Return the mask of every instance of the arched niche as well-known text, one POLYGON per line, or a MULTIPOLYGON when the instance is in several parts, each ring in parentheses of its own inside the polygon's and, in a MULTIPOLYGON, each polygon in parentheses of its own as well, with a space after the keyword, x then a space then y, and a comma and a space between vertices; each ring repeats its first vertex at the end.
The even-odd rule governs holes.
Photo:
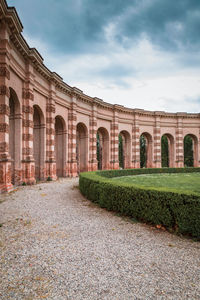
POLYGON ((34 105, 33 107, 34 111, 33 116, 33 155, 35 162, 35 176, 36 180, 40 180, 44 178, 44 163, 45 155, 44 151, 45 143, 44 144, 45 134, 44 116, 42 112, 42 111, 38 105, 34 105))
POLYGON ((98 169, 101 170, 108 169, 109 165, 109 135, 107 129, 103 128, 105 127, 100 127, 97 131, 97 153, 98 169))
POLYGON ((187 167, 198 167, 198 141, 197 137, 193 134, 187 134, 184 138, 184 166, 187 167))
POLYGON ((77 169, 78 173, 83 172, 88 170, 88 131, 87 126, 83 123, 81 122, 77 124, 76 133, 76 151, 77 165, 77 169))
POLYGON ((14 89, 10 88, 9 109, 10 109, 9 120, 9 154, 11 158, 11 180, 12 184, 16 184, 19 180, 19 174, 17 174, 17 170, 21 169, 20 168, 21 160, 21 147, 22 149, 21 140, 21 120, 20 107, 20 103, 17 95, 14 89))
POLYGON ((131 138, 129 132, 128 132, 124 130, 119 133, 119 167, 124 169, 125 168, 130 168, 131 164, 131 138))
POLYGON ((165 133, 166 134, 162 135, 161 142, 161 155, 162 167, 173 167, 175 166, 174 157, 174 138, 171 134, 165 133))
POLYGON ((66 165, 66 125, 64 119, 60 116, 56 116, 55 119, 55 148, 56 168, 56 175, 59 177, 64 177, 66 174, 66 169, 65 171, 66 165))
POLYGON ((143 168, 151 168, 152 166, 152 138, 151 134, 147 133, 148 132, 143 132, 140 136, 140 167, 143 168))

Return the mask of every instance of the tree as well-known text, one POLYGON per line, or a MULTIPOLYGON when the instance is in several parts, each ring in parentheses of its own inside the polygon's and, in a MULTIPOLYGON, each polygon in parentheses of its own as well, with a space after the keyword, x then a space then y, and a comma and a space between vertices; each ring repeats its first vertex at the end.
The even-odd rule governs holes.
POLYGON ((142 168, 146 167, 146 140, 143 134, 142 136, 141 134, 140 139, 140 167, 142 168))
POLYGON ((184 142, 184 166, 188 167, 192 167, 194 166, 193 151, 193 142, 192 138, 188 135, 186 137, 185 135, 184 142))
POLYGON ((161 155, 162 163, 162 167, 169 167, 169 148, 168 139, 166 135, 163 135, 161 139, 161 155))
POLYGON ((119 134, 119 148, 118 146, 119 152, 118 150, 119 156, 119 166, 120 168, 124 168, 124 160, 123 145, 123 139, 121 134, 119 134))

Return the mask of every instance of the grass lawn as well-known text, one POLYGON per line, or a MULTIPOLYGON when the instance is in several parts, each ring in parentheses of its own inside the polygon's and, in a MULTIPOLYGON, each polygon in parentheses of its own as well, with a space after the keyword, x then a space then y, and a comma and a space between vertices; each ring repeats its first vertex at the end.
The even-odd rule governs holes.
POLYGON ((169 173, 165 174, 145 174, 141 175, 129 176, 118 177, 112 178, 113 181, 122 183, 122 182, 146 187, 157 188, 163 188, 167 187, 169 189, 173 190, 177 190, 181 192, 184 191, 192 192, 200 194, 200 173, 175 173, 167 174, 169 173))

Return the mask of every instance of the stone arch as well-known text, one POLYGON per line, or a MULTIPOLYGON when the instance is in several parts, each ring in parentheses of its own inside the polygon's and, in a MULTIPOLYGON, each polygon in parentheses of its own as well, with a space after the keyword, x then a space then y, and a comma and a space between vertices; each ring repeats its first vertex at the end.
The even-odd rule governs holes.
POLYGON ((152 147, 152 139, 153 141, 151 134, 147 132, 143 132, 140 136, 140 167, 151 168, 152 166, 152 152, 153 154, 152 147), (144 163, 142 163, 142 153, 144 156, 144 163), (144 153, 141 152, 144 151, 144 153), (144 143, 143 145, 141 144, 144 143))
POLYGON ((188 134, 184 136, 184 165, 187 167, 198 167, 198 138, 193 134, 188 134))
POLYGON ((161 140, 161 157, 162 167, 173 167, 175 166, 174 157, 174 148, 175 144, 174 142, 174 138, 171 134, 167 133, 166 133, 162 135, 161 140), (167 160, 165 163, 164 160, 164 155, 167 155, 167 160))
POLYGON ((17 95, 14 89, 10 88, 9 109, 10 109, 9 120, 9 154, 11 158, 11 180, 12 184, 17 184, 20 180, 20 175, 17 171, 20 169, 21 157, 21 118, 20 103, 17 95))
POLYGON ((66 169, 65 171, 66 165, 66 125, 64 119, 60 116, 56 116, 55 119, 55 148, 56 168, 56 175, 59 177, 64 177, 66 174, 66 169))
POLYGON ((34 111, 33 116, 33 155, 35 162, 35 177, 38 181, 44 178, 44 167, 45 151, 44 147, 45 145, 44 141, 45 137, 45 131, 44 116, 42 112, 42 111, 38 105, 34 105, 33 107, 34 111))
POLYGON ((88 171, 88 131, 87 126, 83 123, 81 122, 77 124, 76 131, 76 149, 77 167, 77 171, 78 173, 86 171, 88 171))
POLYGON ((130 168, 131 166, 131 137, 128 131, 124 130, 122 130, 119 134, 119 159, 121 166, 119 167, 126 168, 130 168))
POLYGON ((98 169, 101 170, 108 169, 109 167, 109 135, 108 131, 104 127, 100 127, 97 131, 97 153, 98 169))

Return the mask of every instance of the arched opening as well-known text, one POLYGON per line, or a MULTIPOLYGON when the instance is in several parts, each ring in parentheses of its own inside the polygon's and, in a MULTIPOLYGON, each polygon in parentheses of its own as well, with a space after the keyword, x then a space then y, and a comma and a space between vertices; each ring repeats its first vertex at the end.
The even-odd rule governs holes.
POLYGON ((59 116, 56 116, 55 121, 55 148, 56 166, 56 175, 59 177, 64 177, 65 175, 65 151, 66 147, 65 140, 66 142, 65 133, 65 124, 63 118, 59 116))
POLYGON ((143 168, 151 168, 152 166, 152 136, 148 133, 145 132, 141 134, 140 139, 140 167, 143 168))
POLYGON ((108 169, 109 161, 109 136, 108 132, 105 128, 101 127, 100 127, 97 132, 97 156, 98 166, 98 170, 108 169))
POLYGON ((196 136, 191 134, 189 134, 184 137, 184 166, 187 167, 197 167, 198 165, 198 140, 196 136))
POLYGON ((41 109, 36 105, 34 105, 33 108, 34 108, 33 119, 33 155, 35 162, 35 177, 38 181, 39 180, 43 179, 44 175, 44 126, 44 118, 41 109))
POLYGON ((174 139, 172 135, 168 134, 164 134, 161 139, 161 155, 162 167, 174 167, 174 139))
POLYGON ((78 173, 83 172, 88 170, 88 131, 86 125, 82 123, 78 123, 77 125, 76 140, 76 149, 77 167, 77 171, 78 173))
POLYGON ((18 183, 17 182, 17 173, 17 169, 19 169, 21 160, 21 153, 20 149, 21 149, 20 145, 21 141, 21 135, 20 114, 20 104, 17 95, 14 90, 10 88, 9 109, 10 107, 9 124, 9 152, 11 159, 11 180, 12 184, 18 183))
POLYGON ((130 134, 126 131, 121 131, 119 135, 119 145, 118 150, 119 148, 119 167, 123 169, 125 168, 129 168, 131 165, 131 155, 130 134))

